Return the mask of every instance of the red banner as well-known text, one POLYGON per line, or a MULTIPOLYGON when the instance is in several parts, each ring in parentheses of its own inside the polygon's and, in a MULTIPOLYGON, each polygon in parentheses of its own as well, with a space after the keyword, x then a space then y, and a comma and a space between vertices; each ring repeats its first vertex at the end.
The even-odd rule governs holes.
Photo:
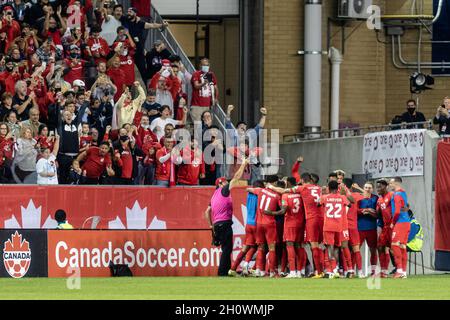
MULTIPOLYGON (((0 227, 11 229, 56 229, 56 222, 54 216, 55 211, 59 209, 66 210, 68 222, 76 228, 90 228, 93 216, 101 217, 96 229, 131 229, 136 230, 179 229, 205 229, 209 227, 204 217, 204 212, 208 205, 214 191, 214 187, 177 187, 171 188, 145 187, 53 186, 44 187, 34 186, 2 186, 2 191, 0 195, 0 227)), ((237 188, 232 191, 234 209, 233 226, 235 234, 245 234, 244 223, 246 219, 246 193, 244 188, 237 188)))
POLYGON ((450 251, 450 143, 446 142, 439 142, 437 148, 437 160, 435 180, 435 250, 450 251))
POLYGON ((211 235, 210 231, 191 230, 187 231, 111 231, 79 230, 73 231, 52 230, 48 232, 48 277, 66 277, 70 276, 89 277, 110 277, 109 261, 115 264, 128 264, 134 276, 216 276, 220 258, 220 248, 211 247, 211 235))

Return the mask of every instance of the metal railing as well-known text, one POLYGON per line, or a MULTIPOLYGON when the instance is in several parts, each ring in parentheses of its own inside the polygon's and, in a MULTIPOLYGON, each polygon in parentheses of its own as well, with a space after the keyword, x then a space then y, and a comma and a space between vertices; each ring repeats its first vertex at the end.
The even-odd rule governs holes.
MULTIPOLYGON (((178 42, 168 27, 161 30, 155 29, 150 29, 149 35, 146 41, 146 46, 147 50, 151 50, 153 44, 156 40, 160 40, 164 42, 170 51, 174 54, 180 57, 182 62, 186 69, 189 73, 193 74, 196 70, 194 66, 191 61, 178 42)), ((225 133, 226 127, 226 114, 220 105, 217 103, 210 109, 213 114, 216 125, 225 133)), ((154 23, 162 23, 163 19, 152 3, 151 8, 151 18, 154 23)), ((188 104, 190 104, 191 99, 192 95, 192 88, 191 83, 187 85, 188 104)), ((231 124, 233 128, 234 129, 233 124, 231 124)))
POLYGON ((378 125, 370 126, 366 127, 344 128, 336 130, 332 130, 315 132, 306 132, 300 133, 293 135, 287 135, 283 136, 283 143, 292 143, 310 140, 329 139, 333 139, 347 137, 353 137, 362 136, 368 133, 394 130, 409 129, 414 129, 421 128, 431 130, 433 127, 432 121, 430 120, 423 122, 417 122, 396 124, 378 125))

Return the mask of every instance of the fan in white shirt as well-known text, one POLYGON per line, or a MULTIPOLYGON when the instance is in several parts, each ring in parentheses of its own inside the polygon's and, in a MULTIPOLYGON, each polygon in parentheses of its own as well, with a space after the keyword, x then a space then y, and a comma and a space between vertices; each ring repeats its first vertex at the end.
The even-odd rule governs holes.
POLYGON ((40 158, 36 164, 37 180, 37 184, 42 185, 58 185, 57 169, 56 162, 56 157, 58 153, 59 147, 60 139, 59 135, 56 135, 56 138, 53 150, 51 152, 49 148, 41 148, 40 158))
POLYGON ((165 105, 162 108, 161 113, 161 117, 157 118, 153 120, 150 126, 150 130, 154 132, 158 138, 158 142, 164 135, 164 129, 166 125, 170 123, 171 124, 175 126, 178 125, 185 125, 188 110, 185 106, 183 109, 183 118, 181 121, 175 120, 171 118, 171 110, 169 106, 165 105))

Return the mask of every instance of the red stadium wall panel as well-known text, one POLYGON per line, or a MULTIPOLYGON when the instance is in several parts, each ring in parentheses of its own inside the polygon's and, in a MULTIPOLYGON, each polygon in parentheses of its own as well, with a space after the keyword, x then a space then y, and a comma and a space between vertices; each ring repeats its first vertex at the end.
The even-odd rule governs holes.
POLYGON ((437 147, 437 161, 435 181, 435 250, 450 251, 450 173, 450 143, 440 142, 437 147))
MULTIPOLYGON (((204 217, 204 212, 208 205, 215 187, 176 187, 172 188, 144 187, 56 186, 2 186, 0 194, 0 228, 9 229, 55 229, 57 225, 53 215, 58 208, 66 211, 68 220, 76 229, 81 228, 89 229, 92 224, 92 216, 101 217, 96 229, 166 230, 207 229, 209 226, 204 217)), ((246 193, 245 188, 237 188, 232 191, 234 215, 234 228, 235 234, 245 234, 244 221, 246 221, 246 193)))
POLYGON ((450 143, 446 142, 439 142, 437 149, 437 159, 435 181, 435 248, 436 252, 435 261, 435 270, 450 271, 450 173, 450 143))
POLYGON ((71 275, 77 275, 83 277, 109 277, 111 274, 108 266, 110 261, 116 264, 128 264, 134 276, 211 276, 216 275, 220 256, 220 249, 211 246, 211 234, 210 230, 166 231, 112 231, 104 230, 100 231, 90 230, 48 230, 48 277, 67 277, 71 275))

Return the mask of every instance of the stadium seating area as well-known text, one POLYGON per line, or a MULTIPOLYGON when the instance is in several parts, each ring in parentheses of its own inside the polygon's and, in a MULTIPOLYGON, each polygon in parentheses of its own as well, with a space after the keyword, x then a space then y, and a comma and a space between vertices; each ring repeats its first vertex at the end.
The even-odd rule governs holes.
POLYGON ((187 72, 180 58, 168 50, 163 41, 157 40, 150 49, 145 46, 148 29, 165 29, 168 23, 149 23, 150 7, 139 1, 130 2, 136 7, 125 8, 114 0, 76 0, 38 1, 12 0, 2 2, 0 28, 0 179, 2 183, 53 184, 104 184, 211 185, 225 173, 216 158, 226 150, 237 158, 240 149, 248 155, 248 147, 225 149, 217 128, 213 125, 211 112, 205 112, 217 99, 217 82, 207 59, 202 60, 202 70, 192 73, 187 72), (193 120, 202 120, 202 138, 208 129, 210 141, 191 140, 180 147, 173 148, 182 127, 192 129, 193 120), (202 151, 211 144, 216 153, 207 162, 202 151))

